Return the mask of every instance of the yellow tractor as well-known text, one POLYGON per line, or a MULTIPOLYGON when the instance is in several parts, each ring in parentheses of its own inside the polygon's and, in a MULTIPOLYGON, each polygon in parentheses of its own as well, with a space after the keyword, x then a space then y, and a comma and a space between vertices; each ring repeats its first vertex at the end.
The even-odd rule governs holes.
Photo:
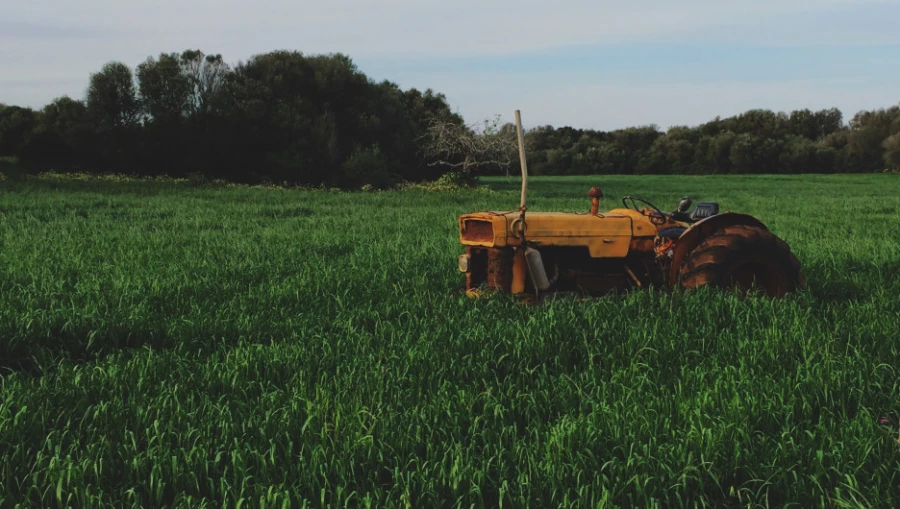
POLYGON ((720 211, 716 202, 700 202, 691 210, 691 199, 683 198, 674 211, 668 213, 638 196, 624 196, 621 207, 601 213, 598 208, 603 192, 595 186, 588 194, 592 200, 590 211, 585 213, 527 212, 525 205, 527 177, 519 112, 515 111, 523 176, 521 205, 516 211, 464 213, 458 220, 459 239, 466 252, 458 257, 458 269, 465 274, 465 288, 471 296, 485 290, 538 297, 545 293, 567 292, 594 295, 652 286, 690 289, 706 285, 724 288, 735 288, 742 293, 754 288, 771 297, 780 297, 805 285, 798 260, 784 241, 771 233, 763 223, 750 215, 720 211))

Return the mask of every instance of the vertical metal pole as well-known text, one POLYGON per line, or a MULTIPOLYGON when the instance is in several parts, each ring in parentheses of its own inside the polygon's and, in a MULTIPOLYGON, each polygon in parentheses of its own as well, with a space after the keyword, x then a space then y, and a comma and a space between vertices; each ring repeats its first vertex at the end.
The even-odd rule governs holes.
MULTIPOLYGON (((521 192, 519 224, 521 229, 520 238, 521 243, 520 248, 521 250, 519 254, 523 255, 527 253, 527 244, 525 238, 526 225, 525 221, 527 188, 527 166, 525 153, 524 140, 520 111, 515 109, 515 116, 518 145, 522 175, 522 187, 521 192)), ((531 275, 532 283, 534 287, 535 297, 536 301, 540 299, 540 290, 534 280, 534 277, 530 270, 525 270, 531 275)))
POLYGON ((524 139, 521 121, 520 110, 515 110, 515 114, 516 128, 518 140, 518 145, 522 175, 522 185, 521 194, 520 209, 524 210, 526 206, 527 182, 527 168, 524 144, 524 139))

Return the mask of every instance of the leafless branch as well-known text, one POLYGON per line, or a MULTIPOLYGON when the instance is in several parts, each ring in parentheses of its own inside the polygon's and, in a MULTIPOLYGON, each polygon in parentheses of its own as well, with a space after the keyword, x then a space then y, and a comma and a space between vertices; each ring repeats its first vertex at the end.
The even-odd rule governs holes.
MULTIPOLYGON (((476 164, 469 162, 470 166, 485 166, 492 165, 503 166, 510 165, 515 161, 505 160, 483 160, 479 159, 476 164)), ((443 159, 439 160, 432 160, 427 163, 428 166, 438 166, 463 167, 466 163, 465 161, 459 162, 452 162, 443 159)))
POLYGON ((508 172, 509 168, 517 162, 517 140, 514 129, 510 124, 501 126, 498 115, 493 119, 467 125, 440 118, 431 119, 426 129, 424 148, 424 154, 430 166, 443 165, 462 169, 467 172, 475 168, 493 165, 504 169, 508 172))

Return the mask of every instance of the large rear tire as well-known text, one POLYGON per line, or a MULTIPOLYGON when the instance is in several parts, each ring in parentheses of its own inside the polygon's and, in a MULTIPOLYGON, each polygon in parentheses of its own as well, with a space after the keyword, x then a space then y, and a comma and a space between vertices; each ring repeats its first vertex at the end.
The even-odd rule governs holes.
POLYGON ((791 252, 787 243, 764 228, 745 225, 731 225, 709 236, 688 255, 679 270, 679 285, 686 289, 710 285, 727 289, 734 288, 744 296, 753 287, 771 297, 779 297, 803 287, 805 283, 800 273, 801 263, 791 252))

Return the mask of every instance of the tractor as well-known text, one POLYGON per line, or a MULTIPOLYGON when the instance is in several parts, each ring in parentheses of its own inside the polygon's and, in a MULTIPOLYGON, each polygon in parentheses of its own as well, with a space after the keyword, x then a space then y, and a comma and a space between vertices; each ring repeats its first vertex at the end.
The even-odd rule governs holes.
POLYGON ((458 269, 465 274, 465 289, 470 296, 492 291, 539 298, 543 294, 566 292, 595 296, 637 288, 658 287, 691 289, 706 286, 736 289, 742 296, 754 289, 770 297, 779 298, 805 286, 799 261, 792 253, 787 243, 775 235, 758 219, 746 214, 720 211, 717 202, 699 202, 691 209, 691 199, 684 197, 673 211, 666 212, 641 197, 628 195, 622 198, 622 206, 605 212, 598 211, 603 191, 597 187, 590 189, 591 208, 585 213, 548 212, 528 212, 525 204, 527 177, 519 112, 515 111, 523 176, 521 206, 516 210, 462 214, 458 219, 459 239, 466 252, 458 257, 458 269))

